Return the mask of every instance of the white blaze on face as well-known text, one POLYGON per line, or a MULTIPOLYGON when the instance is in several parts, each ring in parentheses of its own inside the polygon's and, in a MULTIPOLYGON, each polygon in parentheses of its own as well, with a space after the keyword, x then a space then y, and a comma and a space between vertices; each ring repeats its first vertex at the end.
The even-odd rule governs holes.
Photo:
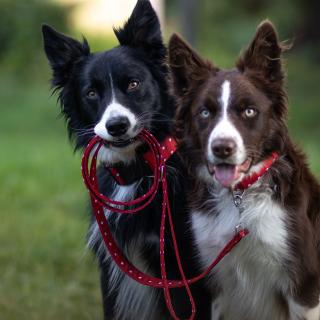
POLYGON ((110 141, 114 140, 114 137, 109 134, 106 128, 106 123, 110 120, 114 118, 122 117, 126 117, 130 123, 129 128, 126 135, 130 138, 135 136, 134 128, 136 127, 137 123, 137 119, 135 114, 126 107, 121 104, 117 102, 115 95, 112 78, 111 74, 109 74, 111 86, 112 94, 112 99, 110 104, 106 108, 100 120, 96 125, 94 129, 95 134, 104 139, 110 141))
POLYGON ((246 155, 242 137, 239 132, 234 125, 230 120, 228 114, 228 108, 230 104, 231 92, 231 88, 230 81, 225 80, 221 87, 221 95, 219 100, 222 110, 221 117, 209 136, 207 148, 208 159, 211 163, 215 163, 216 158, 212 151, 212 143, 217 139, 229 139, 233 140, 236 144, 236 152, 233 158, 235 164, 239 164, 245 161, 246 155))
POLYGON ((106 108, 100 120, 96 125, 94 129, 95 134, 106 140, 111 141, 115 138, 109 134, 106 128, 106 123, 113 118, 124 117, 128 118, 130 125, 126 135, 129 137, 134 137, 134 132, 133 128, 136 126, 137 122, 136 116, 127 108, 120 104, 115 100, 112 100, 111 102, 106 108))

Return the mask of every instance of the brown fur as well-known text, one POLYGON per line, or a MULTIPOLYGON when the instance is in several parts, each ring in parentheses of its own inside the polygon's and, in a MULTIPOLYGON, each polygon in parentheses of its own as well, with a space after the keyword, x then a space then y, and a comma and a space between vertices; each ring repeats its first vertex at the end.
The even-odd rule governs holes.
MULTIPOLYGON (((231 103, 230 117, 242 135, 247 151, 253 159, 253 164, 258 163, 273 151, 279 152, 280 158, 267 175, 278 187, 275 198, 286 209, 287 215, 286 225, 289 231, 291 254, 295 263, 288 263, 285 267, 294 285, 291 293, 294 300, 301 305, 311 308, 319 304, 320 283, 320 186, 309 170, 305 155, 291 142, 286 124, 287 114, 287 95, 284 87, 285 75, 283 69, 282 53, 287 47, 279 41, 275 29, 269 21, 265 21, 259 26, 252 42, 236 62, 236 68, 232 70, 223 70, 206 61, 176 34, 172 36, 169 46, 169 63, 172 71, 171 84, 173 93, 177 99, 176 130, 180 153, 188 165, 190 173, 194 180, 194 188, 190 193, 190 207, 203 208, 208 194, 205 183, 195 175, 200 164, 206 164, 205 149, 208 136, 217 122, 217 91, 225 79, 232 83, 234 99, 231 103), (259 109, 259 117, 254 121, 243 121, 239 115, 243 107, 252 104, 259 109), (211 113, 210 120, 202 119, 198 116, 204 104, 211 113)), ((284 305, 283 298, 279 299, 279 304, 284 305)))

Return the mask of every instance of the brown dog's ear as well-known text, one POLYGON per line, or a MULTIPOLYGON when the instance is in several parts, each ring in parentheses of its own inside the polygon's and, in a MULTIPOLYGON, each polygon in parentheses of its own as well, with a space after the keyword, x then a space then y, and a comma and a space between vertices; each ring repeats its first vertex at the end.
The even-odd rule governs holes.
POLYGON ((169 42, 169 63, 171 70, 173 85, 174 93, 181 97, 189 89, 192 83, 206 79, 210 72, 214 69, 212 65, 208 62, 204 60, 183 40, 176 34, 173 34, 169 42))
POLYGON ((237 67, 241 72, 252 71, 259 74, 267 80, 271 82, 282 80, 284 76, 282 70, 281 54, 285 47, 279 42, 277 33, 275 28, 271 22, 265 19, 258 27, 254 38, 248 47, 239 59, 237 63, 237 67))

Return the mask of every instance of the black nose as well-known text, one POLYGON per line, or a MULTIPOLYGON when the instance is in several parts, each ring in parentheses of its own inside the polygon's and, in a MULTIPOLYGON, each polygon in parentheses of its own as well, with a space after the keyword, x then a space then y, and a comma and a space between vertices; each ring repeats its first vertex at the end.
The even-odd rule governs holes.
POLYGON ((112 118, 106 122, 106 125, 105 125, 108 132, 111 136, 117 137, 122 135, 126 133, 130 125, 130 123, 127 117, 114 117, 116 118, 112 118))
POLYGON ((213 141, 211 145, 212 151, 215 156, 222 159, 225 159, 229 157, 235 153, 236 149, 236 144, 234 140, 230 139, 217 139, 213 141))

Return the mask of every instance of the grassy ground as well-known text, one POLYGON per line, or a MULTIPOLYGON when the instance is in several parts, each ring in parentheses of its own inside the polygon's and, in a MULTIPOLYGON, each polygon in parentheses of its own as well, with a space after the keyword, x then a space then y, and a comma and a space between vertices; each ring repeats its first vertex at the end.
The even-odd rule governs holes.
MULTIPOLYGON (((0 144, 1 148, 0 167, 0 197, 1 209, 0 238, 0 319, 5 320, 26 319, 30 320, 45 319, 101 319, 101 304, 96 266, 90 254, 85 252, 85 236, 88 218, 86 214, 86 193, 81 181, 79 155, 72 155, 72 149, 67 141, 64 122, 57 118, 58 108, 54 98, 49 99, 49 87, 45 83, 41 85, 17 84, 0 77, 0 144)), ((289 59, 290 125, 293 136, 302 145, 309 156, 313 171, 320 177, 320 151, 319 146, 320 130, 318 124, 320 113, 319 103, 320 99, 320 69, 299 56, 291 55, 289 59)), ((223 63, 225 55, 215 56, 218 64, 223 63)))
POLYGON ((85 213, 86 195, 80 176, 80 167, 79 156, 74 156, 71 148, 67 142, 63 120, 57 118, 58 110, 53 97, 49 100, 48 85, 32 87, 12 85, 2 82, 0 86, 2 100, 1 105, 0 130, 1 143, 0 190, 1 215, 0 234, 0 272, 1 276, 0 287, 0 316, 1 320, 30 319, 99 319, 101 313, 97 271, 91 255, 85 252, 85 236, 88 218, 85 213))

